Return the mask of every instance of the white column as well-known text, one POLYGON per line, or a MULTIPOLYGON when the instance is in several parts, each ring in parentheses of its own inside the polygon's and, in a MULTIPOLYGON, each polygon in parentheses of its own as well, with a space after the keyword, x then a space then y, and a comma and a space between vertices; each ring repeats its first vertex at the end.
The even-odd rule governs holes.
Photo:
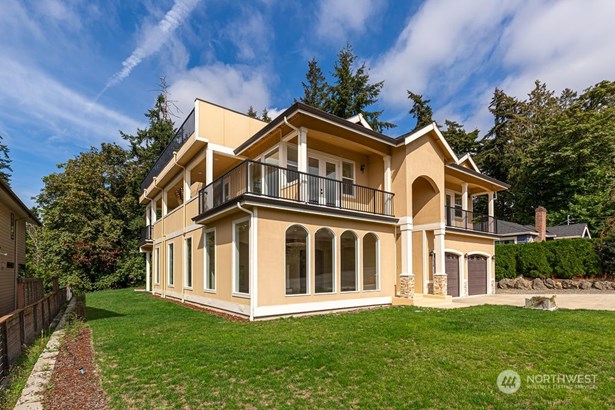
POLYGON ((409 276, 413 275, 412 256, 412 222, 405 222, 400 224, 401 238, 401 276, 409 276))
MULTIPOLYGON (((384 191, 391 192, 392 188, 391 169, 391 155, 387 155, 383 157, 384 165, 384 191)), ((393 214, 393 211, 391 201, 391 197, 388 195, 386 196, 385 211, 388 214, 393 214)))
POLYGON ((307 172, 308 166, 307 141, 307 130, 304 126, 298 129, 298 172, 307 172))
POLYGON ((146 291, 150 292, 152 290, 151 285, 151 252, 147 252, 145 253, 146 263, 146 291))
POLYGON ((208 145, 205 152, 206 153, 205 170, 205 176, 206 178, 205 185, 208 185, 213 182, 213 151, 208 145))
POLYGON ((150 220, 153 222, 151 223, 156 222, 157 218, 157 214, 156 201, 154 198, 151 203, 151 213, 150 220))
POLYGON ((491 217, 495 216, 494 215, 494 194, 493 192, 489 192, 488 195, 488 215, 491 217))
POLYGON ((435 237, 434 246, 436 263, 435 264, 435 274, 445 274, 445 229, 435 229, 434 232, 435 237))
POLYGON ((186 169, 184 171, 184 203, 185 203, 191 199, 190 193, 191 177, 191 172, 186 169))
MULTIPOLYGON (((467 212, 468 210, 468 183, 463 182, 465 183, 462 183, 462 221, 463 225, 467 230, 468 226, 468 217, 469 216, 467 212)), ((469 220, 472 221, 472 217, 469 220)))
POLYGON ((145 222, 146 226, 152 225, 151 224, 151 214, 152 202, 154 201, 151 201, 150 204, 147 205, 145 215, 145 222))

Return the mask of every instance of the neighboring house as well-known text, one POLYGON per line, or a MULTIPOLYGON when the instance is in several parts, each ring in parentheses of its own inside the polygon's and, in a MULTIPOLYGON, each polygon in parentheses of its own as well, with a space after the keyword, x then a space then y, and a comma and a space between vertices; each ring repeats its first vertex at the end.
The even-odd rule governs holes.
POLYGON ((543 240, 554 240, 561 239, 582 238, 591 239, 587 223, 564 224, 556 226, 546 226, 546 209, 543 207, 537 207, 535 216, 536 220, 535 226, 529 225, 523 225, 508 221, 498 220, 497 231, 500 237, 495 244, 511 244, 533 242, 540 241, 542 231, 544 228, 543 240))
POLYGON ((254 319, 309 312, 395 304, 411 304, 414 297, 446 297, 494 293, 494 243, 497 238, 494 211, 495 192, 507 189, 508 185, 480 173, 470 156, 458 159, 434 123, 395 139, 372 130, 361 114, 346 120, 297 102, 268 124, 231 110, 197 99, 192 111, 142 183, 141 204, 146 205, 146 225, 139 248, 146 253, 146 289, 160 295, 219 309, 254 319), (488 204, 488 216, 472 212, 472 197, 486 196, 488 204))
POLYGON ((18 275, 25 267, 26 229, 26 222, 41 225, 38 220, 11 189, 5 181, 0 178, 0 317, 4 316, 17 308, 17 281, 18 275))

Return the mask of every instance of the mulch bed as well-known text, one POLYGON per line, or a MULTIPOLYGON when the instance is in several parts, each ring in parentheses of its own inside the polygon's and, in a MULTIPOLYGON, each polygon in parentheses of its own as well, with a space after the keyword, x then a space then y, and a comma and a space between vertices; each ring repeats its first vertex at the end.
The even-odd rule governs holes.
POLYGON ((59 352, 49 387, 44 396, 43 405, 45 409, 107 409, 107 402, 104 392, 100 386, 100 379, 95 364, 92 343, 92 333, 90 328, 86 326, 81 326, 76 333, 67 332, 59 352))
POLYGON ((199 306, 189 303, 182 303, 181 301, 170 297, 164 298, 158 295, 151 295, 152 297, 169 302, 198 311, 205 312, 210 314, 215 315, 224 319, 235 322, 248 322, 250 321, 246 318, 226 313, 220 311, 214 310, 199 306))

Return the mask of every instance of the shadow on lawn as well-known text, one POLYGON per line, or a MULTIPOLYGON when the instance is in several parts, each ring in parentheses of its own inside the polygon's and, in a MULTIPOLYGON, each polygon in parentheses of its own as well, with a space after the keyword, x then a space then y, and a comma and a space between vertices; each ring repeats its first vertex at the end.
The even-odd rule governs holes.
POLYGON ((120 314, 116 312, 103 309, 96 308, 87 306, 86 309, 86 317, 87 321, 94 321, 94 320, 110 318, 115 317, 122 317, 126 315, 120 314))

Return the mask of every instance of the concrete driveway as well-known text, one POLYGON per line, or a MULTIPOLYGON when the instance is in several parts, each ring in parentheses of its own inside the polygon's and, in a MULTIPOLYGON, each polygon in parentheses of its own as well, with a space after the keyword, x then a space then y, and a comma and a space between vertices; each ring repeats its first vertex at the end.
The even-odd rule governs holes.
MULTIPOLYGON (((606 310, 615 311, 615 293, 605 293, 601 294, 556 294, 556 303, 559 308, 570 309, 606 310)), ((525 299, 534 296, 531 294, 494 294, 496 295, 473 296, 453 299, 453 302, 432 305, 429 307, 442 308, 458 308, 488 304, 495 305, 507 305, 524 307, 525 303, 525 299)), ((550 294, 541 294, 541 296, 553 296, 550 294)))

